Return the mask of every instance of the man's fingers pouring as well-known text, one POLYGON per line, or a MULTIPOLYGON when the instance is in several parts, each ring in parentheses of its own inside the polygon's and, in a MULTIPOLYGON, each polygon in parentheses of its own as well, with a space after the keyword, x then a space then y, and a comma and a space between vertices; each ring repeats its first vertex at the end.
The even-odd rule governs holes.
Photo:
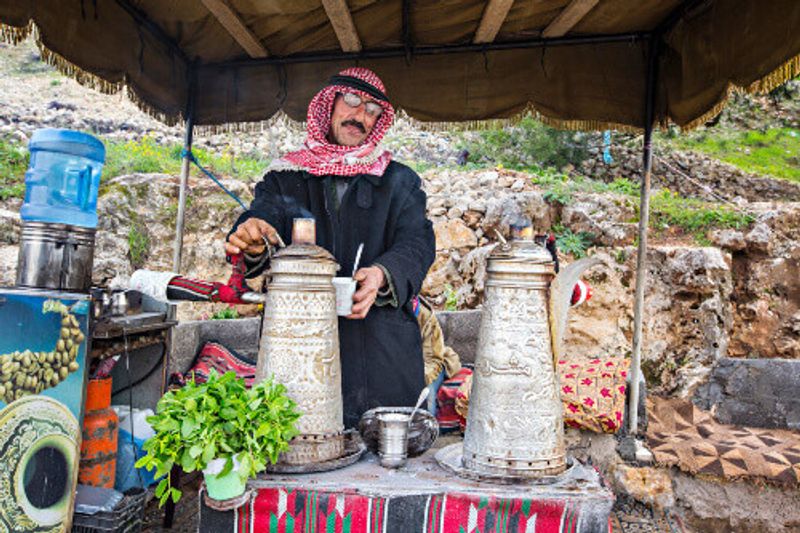
POLYGON ((278 240, 276 235, 276 231, 270 224, 263 220, 255 218, 251 218, 240 224, 234 232, 228 238, 228 242, 225 247, 227 253, 231 253, 235 254, 243 251, 253 255, 258 255, 264 252, 265 247, 264 240, 264 236, 272 244, 277 244, 278 240))
POLYGON ((267 222, 260 219, 252 219, 256 222, 258 233, 258 238, 260 239, 266 237, 270 244, 277 245, 279 244, 279 242, 276 229, 267 222))

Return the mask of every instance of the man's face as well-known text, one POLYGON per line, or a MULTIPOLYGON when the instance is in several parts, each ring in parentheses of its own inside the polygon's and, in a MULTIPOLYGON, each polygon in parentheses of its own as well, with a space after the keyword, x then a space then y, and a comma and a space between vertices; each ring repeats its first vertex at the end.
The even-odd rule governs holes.
POLYGON ((331 126, 329 134, 329 140, 336 144, 344 146, 356 146, 364 142, 371 131, 380 115, 373 115, 367 112, 366 107, 371 100, 363 99, 360 104, 354 107, 347 104, 341 94, 335 97, 331 118, 331 126))

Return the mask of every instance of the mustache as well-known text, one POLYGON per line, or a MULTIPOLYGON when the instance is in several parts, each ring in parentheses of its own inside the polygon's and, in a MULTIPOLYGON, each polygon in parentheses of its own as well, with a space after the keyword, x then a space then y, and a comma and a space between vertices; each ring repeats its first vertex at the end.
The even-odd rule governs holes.
POLYGON ((362 133, 366 133, 366 129, 364 125, 358 121, 354 119, 349 119, 342 122, 342 126, 346 126, 351 125, 358 128, 362 133))

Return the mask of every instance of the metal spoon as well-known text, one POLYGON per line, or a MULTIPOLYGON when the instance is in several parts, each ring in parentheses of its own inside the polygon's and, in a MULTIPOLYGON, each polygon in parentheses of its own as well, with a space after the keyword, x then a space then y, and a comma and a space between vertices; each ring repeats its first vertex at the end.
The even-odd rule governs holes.
POLYGON ((352 277, 354 277, 359 265, 360 260, 363 250, 364 244, 363 242, 359 244, 355 258, 352 277))
POLYGON ((416 404, 409 417, 408 423, 409 428, 413 420, 414 415, 420 406, 428 397, 431 389, 427 386, 423 389, 422 389, 418 398, 416 404))

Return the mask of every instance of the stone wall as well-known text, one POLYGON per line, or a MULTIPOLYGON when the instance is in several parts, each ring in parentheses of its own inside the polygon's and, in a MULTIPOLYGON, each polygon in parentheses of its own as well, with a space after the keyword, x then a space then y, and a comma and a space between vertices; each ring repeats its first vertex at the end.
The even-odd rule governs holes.
MULTIPOLYGON (((720 231, 709 235, 714 246, 702 248, 683 243, 659 244, 658 236, 651 241, 645 309, 643 364, 652 392, 689 397, 708 376, 715 362, 724 356, 797 359, 800 352, 800 203, 759 203, 746 206, 759 215, 750 229, 720 231)), ((441 309, 454 303, 458 309, 476 308, 482 303, 487 257, 500 235, 508 236, 509 223, 520 215, 530 217, 537 231, 549 231, 557 221, 574 232, 588 231, 596 235, 591 253, 602 261, 584 276, 594 288, 592 300, 573 311, 565 344, 570 357, 630 354, 636 249, 631 208, 625 198, 611 194, 575 194, 568 206, 548 201, 525 173, 502 170, 461 172, 433 170, 423 175, 423 184, 429 195, 428 211, 437 237, 437 258, 423 286, 423 294, 441 309)), ((174 206, 178 179, 165 175, 130 175, 111 180, 98 204, 100 218, 95 259, 95 283, 123 287, 134 267, 129 235, 133 227, 145 235, 149 245, 138 267, 169 271, 172 260, 174 206)), ((240 208, 203 178, 192 178, 184 250, 184 275, 221 282, 230 275, 221 244, 240 208)), ((0 237, 0 284, 14 284, 19 205, 0 212, 5 231, 0 237)), ((178 306, 180 320, 209 316, 225 304, 185 304, 178 306)), ((247 185, 230 179, 225 184, 246 198, 250 193, 247 185)), ((239 306, 240 314, 257 313, 255 306, 239 306)), ((565 264, 574 258, 561 254, 565 264)))
MULTIPOLYGON (((736 167, 696 152, 672 151, 659 150, 656 144, 656 154, 653 164, 653 187, 665 187, 684 196, 716 201, 722 198, 729 201, 741 198, 753 202, 769 200, 800 200, 800 184, 782 180, 764 177, 743 171, 736 167)), ((609 182, 619 177, 626 178, 637 183, 640 179, 642 170, 642 147, 630 142, 613 145, 611 151, 614 162, 608 166, 598 157, 588 159, 581 164, 579 171, 587 176, 609 182)))
POLYGON ((712 236, 712 242, 732 253, 732 268, 734 276, 734 285, 732 297, 734 317, 729 354, 733 357, 759 358, 768 357, 800 359, 800 203, 771 204, 762 203, 750 205, 755 211, 760 212, 754 225, 747 231, 736 231, 718 232, 712 236))

